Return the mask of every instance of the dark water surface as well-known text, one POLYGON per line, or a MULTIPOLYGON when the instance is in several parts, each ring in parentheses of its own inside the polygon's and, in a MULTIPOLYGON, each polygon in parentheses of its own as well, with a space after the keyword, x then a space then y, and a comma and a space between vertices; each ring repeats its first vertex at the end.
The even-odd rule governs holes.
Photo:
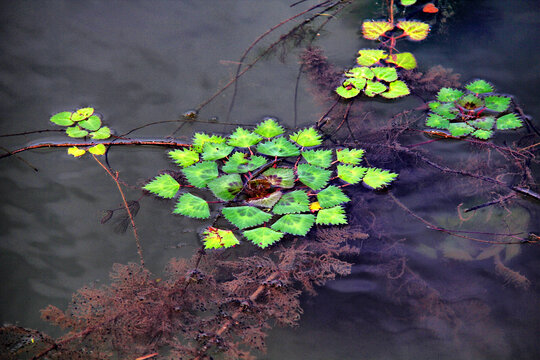
MULTIPOLYGON (((177 119, 184 111, 197 106, 230 80, 240 55, 258 35, 316 2, 312 1, 291 9, 289 0, 135 1, 5 1, 0 4, 0 134, 52 128, 47 119, 54 113, 83 106, 95 106, 107 125, 120 134, 152 121, 177 119)), ((369 240, 350 277, 327 284, 316 298, 303 298, 304 313, 297 329, 273 329, 268 340, 268 359, 540 359, 539 250, 535 246, 496 250, 506 267, 525 276, 530 282, 528 290, 497 275, 494 257, 466 262, 464 252, 477 257, 485 248, 433 232, 390 203, 389 197, 382 193, 371 202, 388 238, 398 242, 390 249, 391 241, 377 244, 377 235, 369 240), (422 312, 425 299, 440 298, 438 316, 422 312), (394 282, 381 264, 397 264, 394 282), (399 278, 400 260, 405 258, 408 272, 399 278)), ((39 310, 51 303, 64 310, 74 291, 89 283, 107 283, 112 263, 138 262, 131 234, 115 234, 112 225, 99 225, 102 210, 120 206, 115 183, 89 158, 74 159, 61 149, 26 152, 23 158, 39 168, 39 173, 13 158, 0 160, 0 321, 58 334, 39 318, 39 310)), ((461 74, 463 82, 482 77, 494 83, 501 93, 513 94, 538 127, 540 112, 538 93, 540 86, 539 44, 540 6, 538 1, 495 1, 453 1, 456 14, 448 20, 446 32, 433 32, 425 42, 403 45, 415 54, 422 69, 441 64, 461 74)), ((271 115, 293 127, 293 100, 300 49, 291 49, 282 63, 276 56, 262 62, 241 80, 231 122, 253 124, 271 115)), ((158 274, 170 257, 190 257, 200 247, 197 234, 202 223, 170 215, 170 204, 145 200, 136 219, 148 268, 158 274)), ((446 177, 416 174, 414 169, 403 169, 393 193, 422 216, 449 228, 461 226, 455 207, 462 202, 472 205, 487 201, 486 197, 476 198, 466 182, 452 181, 452 188, 445 188, 446 177)), ((378 16, 372 1, 360 0, 330 23, 316 42, 337 67, 350 67, 358 49, 375 45, 359 37, 361 20, 378 16)), ((130 184, 140 184, 163 168, 172 168, 162 148, 122 148, 112 150, 108 160, 130 184)), ((478 231, 539 233, 539 204, 522 198, 509 212, 500 208, 478 212, 478 221, 487 226, 478 231)), ((307 81, 301 80, 298 104, 298 126, 311 125, 330 106, 311 99, 307 81)), ((0 145, 11 149, 37 141, 63 140, 63 135, 45 133, 26 137, 1 138, 0 145)), ((230 99, 229 91, 204 108, 200 117, 225 119, 230 99)), ((464 147, 439 142, 426 149, 451 159, 465 158, 464 147)), ((189 140, 194 131, 229 131, 230 126, 185 125, 178 137, 189 140)), ((171 133, 176 125, 149 127, 133 135, 158 138, 171 133)), ((378 110, 387 117, 407 107, 420 105, 412 98, 378 110)), ((361 188, 355 196, 368 193, 361 188)))

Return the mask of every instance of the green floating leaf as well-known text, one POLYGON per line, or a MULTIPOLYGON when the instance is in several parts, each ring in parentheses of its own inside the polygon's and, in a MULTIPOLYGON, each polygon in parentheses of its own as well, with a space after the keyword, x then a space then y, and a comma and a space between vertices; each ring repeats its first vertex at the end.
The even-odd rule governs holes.
POLYGON ((265 138, 271 138, 284 133, 285 131, 282 126, 277 123, 274 119, 270 118, 268 118, 257 126, 254 132, 260 135, 265 138))
POLYGON ((350 198, 346 195, 344 193, 339 187, 334 186, 330 186, 325 189, 321 191, 317 194, 317 199, 319 203, 322 208, 327 208, 342 204, 350 201, 350 198))
POLYGON ((401 67, 407 70, 411 70, 415 68, 416 68, 417 65, 416 60, 413 54, 409 52, 403 52, 405 53, 401 53, 390 55, 384 60, 388 63, 391 63, 396 65, 397 67, 401 67))
POLYGON ((350 149, 346 148, 348 149, 340 149, 336 150, 337 160, 342 163, 345 164, 349 164, 356 165, 360 163, 365 152, 365 150, 361 149, 350 149))
POLYGON ((101 126, 101 119, 96 115, 91 115, 88 119, 78 122, 78 124, 80 127, 90 131, 94 131, 98 130, 101 126))
POLYGON ((484 101, 478 97, 472 94, 467 94, 458 100, 456 103, 466 110, 476 110, 484 106, 484 101))
POLYGON ((387 86, 377 81, 367 81, 366 84, 366 88, 365 86, 364 92, 367 96, 372 97, 383 92, 387 90, 387 86))
POLYGON ((401 0, 401 5, 406 6, 414 5, 415 4, 417 0, 401 0))
POLYGON ((98 144, 94 146, 89 148, 88 150, 91 154, 98 155, 104 155, 106 151, 106 149, 105 145, 101 144, 98 144))
POLYGON ((110 138, 111 134, 111 132, 109 128, 107 127, 101 127, 100 129, 94 132, 91 132, 90 135, 93 139, 98 140, 102 140, 110 138))
POLYGON ((87 108, 83 108, 79 109, 73 113, 72 112, 71 119, 71 120, 76 122, 79 121, 84 120, 90 117, 94 112, 94 108, 88 107, 87 108))
POLYGON ((262 175, 273 185, 282 188, 290 188, 294 187, 295 178, 293 169, 289 168, 281 168, 270 168, 265 171, 262 175))
POLYGON ((365 66, 371 66, 377 63, 381 60, 387 58, 388 55, 386 54, 384 50, 367 49, 363 49, 358 51, 359 57, 357 57, 357 61, 358 65, 365 66))
POLYGON ((472 121, 469 122, 469 124, 478 129, 487 130, 491 130, 493 127, 495 120, 496 119, 492 116, 485 116, 487 117, 482 117, 476 120, 472 121))
POLYGON ((436 114, 430 113, 427 118, 426 121, 426 125, 433 128, 442 129, 448 129, 449 124, 450 126, 450 122, 448 119, 444 118, 441 116, 436 114))
POLYGON ((63 126, 70 126, 74 124, 74 123, 71 119, 72 112, 61 112, 54 115, 50 118, 50 121, 58 125, 63 126))
POLYGON ((246 203, 249 205, 267 208, 271 208, 279 201, 283 194, 281 191, 276 191, 265 197, 248 200, 246 203))
POLYGON ((233 151, 234 147, 228 145, 223 143, 220 144, 218 143, 205 142, 203 146, 202 156, 205 161, 213 161, 221 159, 229 155, 233 151))
POLYGON ((335 90, 338 95, 342 97, 347 99, 352 98, 356 96, 360 93, 360 90, 353 86, 353 85, 349 83, 346 85, 340 86, 335 90))
POLYGON ((446 87, 440 89, 437 95, 437 100, 441 102, 452 102, 456 101, 464 95, 465 94, 461 91, 453 88, 446 88, 446 87))
POLYGON ((218 168, 216 163, 211 161, 206 161, 204 162, 200 162, 194 165, 181 169, 184 175, 190 184, 198 188, 205 188, 208 182, 218 177, 218 168))
POLYGON ((70 127, 66 128, 66 133, 69 137, 76 138, 80 138, 84 137, 88 135, 88 131, 84 130, 83 130, 78 126, 72 126, 74 127, 70 127))
POLYGON ((209 143, 222 144, 226 143, 227 139, 224 138, 219 136, 215 135, 210 136, 210 135, 203 133, 195 133, 192 142, 192 146, 194 151, 199 152, 199 153, 203 151, 203 147, 205 143, 209 143))
POLYGON ((307 212, 309 211, 309 200, 308 196, 306 192, 301 190, 297 190, 284 194, 274 207, 273 210, 274 213, 279 215, 284 214, 296 213, 307 212))
POLYGON ((357 184, 362 178, 368 169, 363 167, 358 167, 350 165, 338 165, 337 168, 338 177, 344 181, 351 184, 357 184))
POLYGON ((272 229, 283 232, 289 234, 300 236, 305 236, 309 231, 314 224, 315 220, 315 216, 311 214, 288 214, 283 216, 271 226, 272 229))
POLYGON ((259 143, 257 147, 257 151, 265 155, 271 156, 284 157, 297 156, 300 154, 300 150, 293 144, 281 136, 280 138, 279 138, 262 143, 259 143))
POLYGON ((410 90, 404 82, 400 80, 392 81, 389 85, 389 90, 386 92, 381 93, 380 95, 388 99, 392 99, 402 97, 410 94, 410 90))
POLYGON ((375 75, 372 69, 368 67, 364 66, 360 66, 362 67, 355 67, 345 72, 345 76, 355 78, 362 78, 366 79, 371 80, 375 75))
POLYGON ((487 93, 495 91, 494 90, 493 86, 484 80, 476 80, 466 85, 465 88, 472 92, 476 94, 480 94, 487 93))
POLYGON ((235 236, 232 231, 219 229, 212 227, 210 227, 203 232, 203 241, 205 245, 205 249, 217 249, 233 247, 239 244, 238 240, 235 236))
POLYGON ((254 145, 258 143, 262 140, 262 137, 257 134, 245 129, 238 127, 234 132, 229 138, 228 145, 236 147, 240 147, 247 148, 254 145))
POLYGON ((268 162, 265 157, 253 155, 247 159, 247 154, 240 152, 235 152, 230 156, 228 160, 222 168, 222 171, 229 173, 245 173, 256 170, 268 162))
POLYGON ((266 227, 262 227, 254 229, 245 231, 244 230, 243 234, 246 238, 254 244, 264 249, 265 248, 279 241, 284 235, 283 233, 276 231, 266 227))
POLYGON ((324 169, 308 164, 300 164, 297 168, 297 172, 298 178, 301 182, 309 187, 314 190, 318 190, 325 187, 330 178, 332 172, 328 170, 324 169))
POLYGON ((521 120, 515 113, 511 113, 500 117, 496 120, 496 126, 498 130, 502 130, 519 128, 523 125, 521 120))
POLYGON ((449 120, 454 120, 457 116, 458 110, 455 108, 453 103, 445 103, 439 105, 432 109, 432 111, 445 118, 449 120))
POLYGON ((193 195, 189 193, 186 193, 180 196, 173 212, 175 214, 179 214, 193 218, 206 219, 210 217, 210 211, 208 203, 203 199, 199 197, 193 195))
POLYGON ((260 225, 267 221, 271 219, 272 215, 257 208, 252 206, 241 206, 237 207, 231 207, 223 208, 222 212, 225 218, 234 225, 240 229, 242 229, 260 225))
POLYGON ((173 198, 179 190, 180 185, 173 177, 168 174, 163 174, 156 177, 156 178, 142 188, 158 196, 165 198, 173 198))
POLYGON ((181 150, 179 149, 167 152, 169 156, 178 166, 185 167, 190 166, 199 161, 199 153, 192 150, 184 149, 181 150))
POLYGON ((441 106, 441 103, 436 101, 432 101, 428 103, 428 107, 433 111, 441 106))
POLYGON ((392 24, 386 21, 364 21, 362 25, 362 33, 364 38, 371 40, 376 40, 388 31, 393 29, 394 27, 392 24))
POLYGON ((489 139, 493 134, 493 131, 489 130, 478 129, 472 133, 472 137, 473 136, 480 139, 485 140, 489 139))
POLYGON ((291 141, 295 142, 302 147, 308 147, 320 145, 322 143, 321 136, 318 131, 313 128, 307 128, 297 132, 293 134, 289 137, 291 141))
POLYGON ((208 184, 209 189, 211 190, 216 197, 222 200, 227 201, 233 200, 243 187, 243 184, 239 174, 233 174, 231 175, 224 175, 209 181, 208 184))
POLYGON ((471 126, 464 123, 451 123, 448 127, 448 129, 453 137, 462 137, 467 135, 473 132, 475 129, 471 126))
POLYGON ((375 76, 378 80, 382 80, 387 82, 391 82, 396 81, 398 77, 396 69, 393 67, 375 67, 371 69, 375 76))
POLYGON ((396 26, 403 30, 404 34, 414 41, 419 41, 424 40, 427 36, 429 32, 430 28, 428 24, 418 21, 399 21, 396 26))
POLYGON ((391 171, 375 168, 368 168, 366 173, 363 179, 363 183, 370 187, 374 189, 378 189, 384 187, 388 185, 397 178, 398 174, 390 172, 391 171))
POLYGON ((332 158, 332 150, 310 150, 306 151, 303 151, 302 154, 303 157, 309 164, 323 168, 327 168, 331 166, 332 158))
POLYGON ((484 98, 486 108, 490 110, 498 112, 502 112, 508 109, 511 99, 510 97, 502 96, 488 96, 484 98))
POLYGON ((358 90, 362 90, 365 86, 367 80, 364 78, 348 78, 347 80, 343 82, 343 85, 346 89, 351 85, 358 90))
POLYGON ((79 147, 74 146, 69 148, 68 149, 68 154, 71 155, 75 157, 79 157, 85 154, 86 152, 86 150, 78 148, 79 147))
POLYGON ((345 213, 345 211, 342 206, 336 206, 331 208, 326 209, 322 209, 318 211, 316 220, 316 224, 323 225, 334 225, 347 224, 347 219, 345 213))

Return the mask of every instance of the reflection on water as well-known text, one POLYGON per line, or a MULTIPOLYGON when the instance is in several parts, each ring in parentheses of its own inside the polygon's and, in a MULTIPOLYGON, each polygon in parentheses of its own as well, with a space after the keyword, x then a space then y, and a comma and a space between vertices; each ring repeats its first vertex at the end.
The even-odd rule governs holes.
MULTIPOLYGON (((540 269, 537 247, 486 245, 430 229, 395 204, 387 193, 372 194, 361 188, 355 190, 352 223, 370 231, 370 239, 357 240, 362 252, 348 260, 355 261, 351 275, 327 284, 316 297, 302 297, 304 312, 298 329, 276 328, 269 334, 267 359, 537 359, 540 355, 536 337, 540 330, 538 284, 540 269)), ((84 105, 95 105, 113 128, 122 133, 151 121, 175 119, 187 109, 194 108, 230 79, 240 54, 259 34, 301 10, 289 7, 290 1, 255 2, 246 0, 212 2, 85 2, 55 1, 37 5, 29 0, 1 4, 0 48, 1 134, 46 128, 49 115, 62 109, 84 105)), ((39 319, 39 310, 51 304, 65 310, 73 292, 88 284, 106 284, 113 264, 138 261, 131 236, 114 234, 111 226, 98 225, 104 210, 118 208, 120 200, 111 180, 87 160, 70 158, 62 151, 46 150, 24 154, 25 159, 39 168, 38 174, 14 159, 0 160, 2 201, 0 205, 0 268, 3 280, 0 292, 0 321, 60 334, 39 319)), ((525 1, 518 7, 503 1, 480 1, 471 6, 453 2, 454 17, 448 19, 446 34, 433 33, 425 42, 407 44, 402 48, 413 51, 424 69, 439 64, 462 74, 462 83, 476 77, 492 80, 500 92, 514 94, 527 113, 537 120, 540 110, 535 98, 538 85, 538 64, 531 61, 537 55, 539 7, 536 1, 525 1)), ((501 192, 501 188, 433 170, 414 159, 381 152, 376 165, 401 168, 399 181, 391 193, 416 214, 441 227, 466 231, 516 234, 538 231, 538 204, 521 196, 505 207, 490 207, 469 214, 460 211, 488 201, 501 192)), ((283 62, 269 57, 241 81, 231 122, 254 124, 270 114, 292 127, 294 84, 298 69, 296 49, 283 62)), ((171 217, 169 205, 143 198, 137 221, 149 270, 158 275, 171 257, 190 257, 198 248, 199 222, 171 217)), ((336 67, 349 67, 358 48, 373 46, 356 35, 361 19, 377 17, 376 6, 366 1, 357 1, 351 11, 332 21, 317 43, 336 67)), ((457 143, 437 141, 421 149, 449 166, 495 174, 505 171, 507 159, 496 151, 483 151, 457 143)), ((162 150, 133 148, 112 151, 108 159, 130 184, 140 185, 148 176, 170 166, 162 150)), ((421 104, 413 96, 391 107, 384 103, 373 104, 371 121, 352 109, 353 128, 361 135, 370 131, 361 121, 375 127, 401 109, 421 104)), ((312 98, 311 84, 302 80, 298 101, 299 125, 309 125, 332 105, 312 98)), ((224 96, 209 105, 200 116, 224 118, 231 98, 224 96)), ((226 126, 187 124, 177 136, 187 139, 196 131, 230 131, 226 126)), ((2 146, 12 148, 34 140, 58 140, 62 137, 48 134, 31 138, 2 138, 2 146)), ((173 131, 175 125, 146 128, 139 136, 161 136, 173 131)), ((22 330, 19 343, 26 346, 30 335, 22 330)), ((409 143, 426 141, 422 135, 407 137, 409 143)), ((533 176, 537 180, 538 166, 532 162, 533 176)))

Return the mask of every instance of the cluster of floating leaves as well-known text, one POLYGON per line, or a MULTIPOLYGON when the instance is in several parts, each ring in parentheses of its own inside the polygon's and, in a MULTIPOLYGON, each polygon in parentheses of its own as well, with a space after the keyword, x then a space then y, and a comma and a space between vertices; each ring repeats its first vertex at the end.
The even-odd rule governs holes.
MULTIPOLYGON (((54 124, 66 127, 66 134, 72 138, 84 138, 89 136, 95 140, 101 140, 108 139, 111 135, 110 129, 102 124, 101 118, 95 113, 95 109, 90 107, 81 108, 73 112, 68 111, 60 112, 52 116, 49 120, 54 124)), ((97 144, 97 145, 85 148, 80 148, 76 146, 70 147, 68 150, 68 154, 78 157, 84 155, 87 151, 95 155, 103 155, 106 150, 105 146, 102 144, 97 144)))
POLYGON ((476 80, 466 85, 465 89, 443 88, 437 93, 437 100, 428 103, 430 111, 426 120, 426 126, 448 132, 448 135, 455 137, 464 137, 469 135, 482 140, 486 140, 492 137, 495 130, 502 130, 515 129, 523 126, 522 121, 518 115, 510 111, 511 97, 495 94, 493 86, 484 80, 476 80))
POLYGON ((241 231, 243 237, 260 247, 265 248, 281 240, 285 234, 305 236, 314 225, 335 225, 348 224, 344 206, 351 199, 341 190, 346 185, 362 183, 373 189, 383 188, 395 180, 397 174, 379 168, 358 166, 364 154, 363 149, 315 149, 322 144, 321 135, 313 128, 305 128, 285 137, 283 127, 272 119, 266 119, 252 131, 239 127, 228 137, 196 133, 190 148, 178 149, 169 152, 170 158, 179 166, 189 186, 183 186, 169 174, 161 174, 145 185, 144 189, 158 196, 169 199, 174 198, 180 192, 173 213, 199 219, 208 219, 212 216, 209 202, 200 196, 200 190, 209 190, 211 194, 226 205, 219 212, 235 228, 225 229, 209 226, 203 233, 203 241, 207 249, 227 248, 240 244, 236 232, 241 231))

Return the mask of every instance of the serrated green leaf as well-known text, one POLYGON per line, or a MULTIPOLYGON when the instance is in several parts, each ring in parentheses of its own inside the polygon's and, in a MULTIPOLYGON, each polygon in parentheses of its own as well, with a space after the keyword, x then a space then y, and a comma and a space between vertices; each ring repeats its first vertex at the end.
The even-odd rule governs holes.
POLYGON ((493 131, 489 130, 478 129, 472 133, 472 137, 473 136, 480 139, 485 140, 489 139, 493 134, 493 131))
POLYGON ((344 164, 349 164, 356 165, 360 163, 362 159, 365 152, 365 150, 361 149, 351 149, 345 148, 347 149, 340 149, 336 150, 337 161, 338 161, 344 164))
POLYGON ((94 112, 94 108, 88 107, 87 108, 83 108, 79 109, 73 113, 72 112, 71 119, 71 120, 76 122, 79 121, 84 120, 90 117, 94 112))
POLYGON ((239 244, 239 242, 232 231, 228 230, 224 230, 211 227, 203 231, 203 241, 205 245, 205 249, 217 249, 233 247, 239 244))
POLYGON ((300 154, 300 150, 293 144, 284 138, 280 137, 263 143, 259 143, 257 147, 257 151, 265 155, 271 156, 284 157, 297 156, 300 154))
POLYGON ((291 141, 295 142, 302 147, 308 147, 320 145, 322 142, 321 136, 319 132, 313 128, 307 128, 297 132, 293 134, 289 137, 291 141))
POLYGON ((373 67, 372 70, 375 76, 378 80, 382 80, 387 82, 391 82, 396 81, 398 77, 396 69, 393 67, 373 67))
POLYGON ((368 168, 366 173, 363 179, 363 183, 373 189, 378 189, 386 186, 397 178, 398 174, 390 172, 391 171, 375 168, 368 168))
POLYGON ((480 94, 487 93, 494 91, 494 90, 493 86, 484 80, 476 80, 466 85, 465 88, 472 92, 476 94, 480 94))
POLYGON ((388 63, 390 63, 394 64, 398 67, 401 67, 407 70, 411 70, 415 68, 416 68, 417 64, 416 60, 413 54, 409 52, 403 52, 405 53, 401 53, 390 55, 384 60, 388 63))
POLYGON ((265 138, 271 138, 284 133, 285 131, 282 126, 277 123, 274 119, 270 118, 268 118, 257 126, 254 132, 261 136, 265 138))
POLYGON ((247 158, 247 154, 240 152, 236 152, 229 156, 228 160, 222 168, 222 171, 229 173, 245 173, 256 170, 267 163, 267 159, 261 156, 253 155, 247 158))
POLYGON ((291 188, 294 186, 295 178, 293 169, 289 168, 281 168, 270 168, 263 172, 263 177, 269 181, 273 185, 282 188, 291 188))
POLYGON ((222 213, 227 220, 240 229, 247 228, 263 224, 272 218, 272 215, 257 208, 253 206, 241 206, 237 207, 228 207, 222 209, 222 213))
POLYGON ((447 119, 437 114, 430 113, 427 118, 426 121, 426 125, 433 128, 442 129, 448 129, 449 124, 450 126, 450 121, 447 119))
POLYGON ((331 208, 326 209, 322 209, 318 211, 316 220, 316 224, 323 225, 336 225, 347 224, 347 219, 345 213, 345 211, 342 206, 336 206, 331 208))
POLYGON ((63 126, 70 126, 74 124, 74 123, 71 119, 72 112, 61 112, 54 115, 50 118, 50 121, 58 125, 63 126))
POLYGON ((315 216, 311 214, 288 214, 283 216, 271 226, 272 229, 286 233, 299 236, 305 236, 309 231, 314 224, 315 220, 315 216))
POLYGON ((100 129, 94 132, 91 132, 90 135, 93 139, 98 140, 102 140, 107 139, 111 136, 111 132, 109 128, 107 127, 101 127, 100 129))
POLYGON ((355 67, 345 72, 345 76, 347 77, 358 78, 362 78, 366 79, 371 80, 375 75, 372 69, 368 67, 364 66, 360 66, 362 67, 355 67))
POLYGON ((359 56, 357 57, 357 61, 358 65, 365 66, 371 66, 377 63, 381 60, 387 58, 388 55, 386 54, 384 50, 367 49, 363 49, 358 51, 359 56))
POLYGON ((91 154, 98 155, 104 155, 106 151, 106 149, 105 145, 102 144, 98 144, 94 146, 87 149, 91 154))
POLYGON ((453 88, 446 88, 446 87, 440 89, 437 95, 437 100, 441 102, 452 102, 456 101, 464 95, 465 94, 461 91, 453 88))
POLYGON ((387 90, 387 86, 377 81, 366 81, 366 86, 364 90, 365 95, 372 97, 383 92, 387 90))
POLYGON ((308 196, 306 192, 302 190, 297 190, 284 194, 274 207, 272 211, 276 214, 280 215, 285 214, 307 212, 309 211, 309 200, 308 196))
POLYGON ((223 175, 208 182, 208 187, 216 197, 222 200, 227 201, 233 200, 243 187, 243 184, 239 174, 232 174, 230 175, 223 175))
POLYGON ((475 129, 471 126, 464 123, 451 123, 448 127, 448 129, 453 137, 462 137, 467 135, 473 132, 475 129))
POLYGON ((257 134, 243 128, 239 127, 230 136, 228 141, 228 145, 236 147, 240 147, 247 148, 254 145, 258 143, 262 140, 262 137, 257 134))
POLYGON ((376 40, 388 31, 393 29, 394 27, 392 24, 386 21, 364 21, 362 25, 362 33, 364 38, 371 40, 376 40))
POLYGON ((523 125, 521 120, 515 113, 511 113, 500 117, 496 119, 496 126, 498 130, 502 130, 519 128, 523 125))
POLYGON ((281 191, 276 191, 265 197, 247 200, 246 203, 249 205, 267 208, 271 208, 279 201, 283 194, 281 191))
POLYGON ((206 219, 210 217, 210 211, 208 203, 203 199, 197 196, 193 195, 189 193, 186 193, 180 196, 175 207, 173 211, 174 214, 179 214, 193 218, 206 219))
POLYGON ((198 188, 205 188, 208 182, 218 177, 218 168, 216 162, 206 161, 204 162, 200 162, 188 167, 181 169, 184 175, 190 184, 198 188))
POLYGON ((276 231, 266 227, 262 227, 254 229, 245 231, 244 230, 243 234, 246 238, 254 244, 264 249, 265 248, 279 241, 284 235, 283 233, 276 231))
POLYGON ((205 142, 203 146, 202 153, 202 158, 206 161, 213 161, 221 159, 229 155, 233 150, 235 148, 224 143, 218 144, 220 143, 205 142))
POLYGON ((330 186, 325 189, 321 191, 317 194, 317 198, 319 205, 323 208, 327 208, 342 204, 350 201, 350 198, 346 195, 344 193, 339 187, 334 186, 330 186))
POLYGON ((74 146, 69 148, 68 149, 68 154, 71 155, 75 157, 79 157, 85 154, 86 152, 86 150, 78 148, 79 147, 74 146))
POLYGON ((223 144, 228 140, 220 136, 214 135, 210 135, 203 133, 195 133, 193 138, 192 145, 194 151, 199 152, 199 153, 203 151, 204 144, 206 143, 210 143, 223 144))
POLYGON ((78 122, 78 124, 80 127, 90 131, 97 131, 101 126, 101 119, 96 115, 91 115, 88 119, 78 122))
POLYGON ((484 106, 484 101, 478 97, 472 94, 467 94, 459 99, 456 103, 463 108, 467 110, 476 110, 484 106))
POLYGON ((502 96, 488 96, 484 98, 486 108, 490 110, 498 112, 502 112, 508 109, 511 99, 510 97, 502 96))
POLYGON ((449 120, 454 120, 457 116, 458 111, 455 107, 453 103, 444 103, 432 109, 432 111, 445 118, 449 120))
POLYGON ((352 98, 356 96, 360 93, 360 90, 355 87, 351 84, 349 86, 349 84, 346 86, 340 86, 335 89, 336 93, 340 96, 347 99, 352 98))
POLYGON ((327 168, 331 166, 332 158, 332 150, 308 150, 302 152, 302 156, 309 164, 323 168, 327 168))
POLYGON ((441 103, 437 101, 432 101, 428 103, 428 107, 433 111, 441 106, 441 103))
POLYGON ((155 178, 150 182, 143 187, 146 190, 158 196, 165 198, 173 198, 179 190, 180 185, 173 177, 168 174, 161 174, 155 178))
POLYGON ((416 41, 420 41, 426 38, 429 32, 430 28, 428 24, 418 21, 399 21, 396 26, 403 30, 404 34, 409 37, 410 40, 416 41))
POLYGON ((301 182, 309 187, 314 190, 318 190, 326 186, 330 178, 332 172, 328 170, 324 169, 308 164, 300 164, 297 168, 297 172, 298 178, 301 182))
POLYGON ((186 149, 177 149, 168 152, 169 157, 179 166, 184 167, 190 166, 199 161, 199 153, 192 150, 186 149))
POLYGON ((69 137, 76 138, 80 138, 84 137, 88 135, 88 131, 82 129, 78 126, 77 125, 75 126, 66 128, 66 133, 69 137))
POLYGON ((338 177, 344 181, 351 184, 357 184, 362 178, 365 174, 368 168, 354 166, 350 165, 338 165, 337 168, 338 177))
POLYGON ((485 116, 487 117, 483 117, 476 119, 478 120, 470 121, 469 124, 478 129, 487 130, 491 130, 493 127, 495 120, 496 119, 492 116, 485 116))
POLYGON ((380 94, 383 97, 388 99, 392 99, 402 97, 410 94, 410 91, 408 87, 404 82, 400 80, 392 81, 389 85, 389 90, 380 94))

